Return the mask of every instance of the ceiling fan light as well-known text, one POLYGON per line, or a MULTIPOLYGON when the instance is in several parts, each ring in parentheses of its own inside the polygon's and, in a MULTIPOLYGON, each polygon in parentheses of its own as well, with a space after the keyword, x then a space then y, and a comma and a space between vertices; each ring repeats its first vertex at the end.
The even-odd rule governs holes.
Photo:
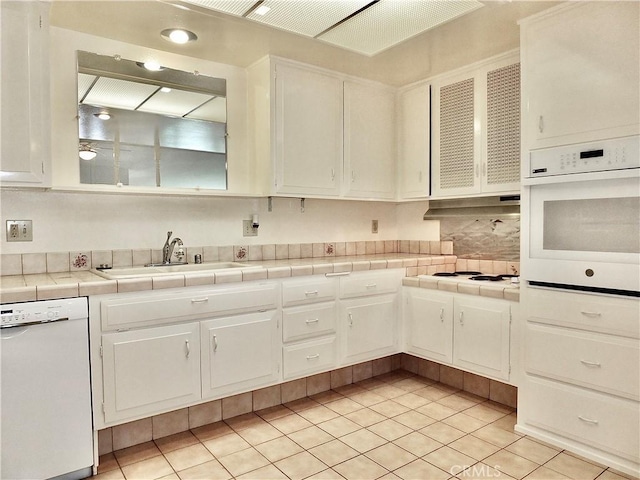
POLYGON ((160 71, 164 69, 160 64, 154 61, 148 61, 143 63, 143 67, 148 70, 151 71, 160 71))
POLYGON ((167 40, 177 44, 185 44, 194 41, 198 38, 196 34, 188 30, 176 28, 172 28, 170 29, 166 29, 161 32, 161 36, 167 40))
POLYGON ((94 151, 89 149, 90 150, 80 150, 79 153, 79 157, 83 160, 89 161, 94 159, 97 155, 97 152, 94 151))

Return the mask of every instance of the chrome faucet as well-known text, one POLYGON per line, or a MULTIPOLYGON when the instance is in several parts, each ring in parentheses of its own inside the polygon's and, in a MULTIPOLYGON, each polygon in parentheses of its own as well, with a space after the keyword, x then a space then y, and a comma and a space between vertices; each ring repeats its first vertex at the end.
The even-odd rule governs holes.
POLYGON ((163 255, 162 264, 167 265, 171 263, 171 259, 176 243, 180 246, 183 246, 183 242, 179 237, 175 237, 172 241, 170 241, 172 234, 172 230, 167 233, 167 239, 163 247, 163 255))

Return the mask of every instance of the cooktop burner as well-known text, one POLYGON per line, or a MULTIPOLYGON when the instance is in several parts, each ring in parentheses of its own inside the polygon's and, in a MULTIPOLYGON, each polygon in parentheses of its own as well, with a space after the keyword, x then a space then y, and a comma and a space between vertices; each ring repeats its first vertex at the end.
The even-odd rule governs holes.
POLYGON ((502 275, 476 275, 478 276, 473 276, 469 278, 470 280, 483 281, 499 281, 503 280, 503 279, 502 275))
POLYGON ((482 273, 483 272, 473 271, 458 271, 454 272, 442 272, 434 273, 433 276, 452 277, 460 276, 481 275, 482 273))

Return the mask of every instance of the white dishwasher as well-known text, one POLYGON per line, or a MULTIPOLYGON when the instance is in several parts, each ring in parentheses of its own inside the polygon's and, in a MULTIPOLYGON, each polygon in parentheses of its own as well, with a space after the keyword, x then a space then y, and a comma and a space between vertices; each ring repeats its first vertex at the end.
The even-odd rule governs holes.
POLYGON ((0 358, 1 406, 0 479, 46 479, 56 477, 67 479, 83 478, 91 475, 93 462, 93 443, 89 357, 87 298, 73 298, 1 305, 1 329, 0 358))

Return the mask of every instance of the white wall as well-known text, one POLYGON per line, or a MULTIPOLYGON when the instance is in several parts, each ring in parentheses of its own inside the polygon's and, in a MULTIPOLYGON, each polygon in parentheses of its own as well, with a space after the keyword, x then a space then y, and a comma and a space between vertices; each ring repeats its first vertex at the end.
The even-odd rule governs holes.
POLYGON ((33 220, 33 242, 6 242, 4 227, 0 247, 3 254, 70 251, 148 248, 161 248, 170 229, 184 241, 186 246, 235 245, 405 239, 439 240, 438 225, 421 219, 428 203, 422 202, 396 205, 392 203, 305 199, 305 213, 300 212, 300 199, 273 198, 273 212, 267 212, 267 198, 238 198, 128 195, 2 190, 1 219, 33 220), (242 237, 242 220, 251 218, 253 212, 261 215, 258 237, 242 237), (370 232, 372 219, 379 220, 379 233, 375 235, 370 232))

